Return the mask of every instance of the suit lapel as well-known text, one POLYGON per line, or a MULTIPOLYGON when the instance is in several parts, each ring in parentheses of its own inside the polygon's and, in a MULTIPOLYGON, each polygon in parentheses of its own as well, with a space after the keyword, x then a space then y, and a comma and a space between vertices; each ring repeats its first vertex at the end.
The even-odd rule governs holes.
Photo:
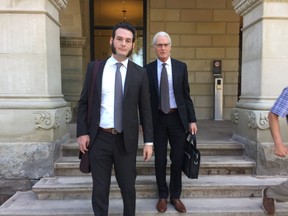
POLYGON ((132 80, 133 76, 133 66, 131 62, 130 61, 129 59, 127 66, 127 70, 126 77, 124 84, 125 82, 124 87, 124 97, 126 96, 128 89, 129 86, 133 79, 132 80))
POLYGON ((154 84, 155 89, 157 93, 159 92, 158 87, 159 89, 158 85, 158 81, 157 68, 157 61, 154 61, 151 66, 152 70, 152 77, 154 84))
POLYGON ((177 69, 175 63, 175 62, 172 58, 171 60, 171 64, 172 78, 174 92, 176 88, 176 84, 179 82, 177 81, 178 77, 179 77, 177 71, 176 73, 177 69))
POLYGON ((97 101, 101 101, 102 84, 102 79, 104 67, 106 63, 106 59, 104 62, 103 60, 100 64, 98 72, 96 78, 96 87, 95 92, 96 98, 94 97, 97 101))

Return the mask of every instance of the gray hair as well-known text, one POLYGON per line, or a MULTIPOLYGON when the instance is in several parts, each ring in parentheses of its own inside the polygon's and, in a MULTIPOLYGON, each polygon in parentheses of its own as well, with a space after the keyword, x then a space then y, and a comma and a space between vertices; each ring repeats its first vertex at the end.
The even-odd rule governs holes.
POLYGON ((161 32, 156 33, 154 37, 153 36, 152 45, 155 45, 157 41, 158 36, 159 37, 164 37, 168 38, 169 44, 172 45, 171 36, 170 38, 169 34, 163 31, 159 31, 161 32))

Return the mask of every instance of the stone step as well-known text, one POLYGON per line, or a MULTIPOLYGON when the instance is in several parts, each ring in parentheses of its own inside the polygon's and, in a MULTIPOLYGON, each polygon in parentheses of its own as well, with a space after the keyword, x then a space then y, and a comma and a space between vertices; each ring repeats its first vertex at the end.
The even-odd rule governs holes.
MULTIPOLYGON (((3 216, 79 216, 94 216, 91 205, 91 199, 63 200, 38 200, 36 194, 31 191, 26 192, 18 192, 0 207, 0 215, 3 216)), ((182 201, 186 205, 187 213, 184 215, 191 216, 262 216, 266 215, 261 208, 261 198, 250 197, 248 198, 183 198, 182 201)), ((159 215, 155 207, 157 199, 147 199, 137 198, 136 203, 136 216, 155 216, 159 215)), ((123 207, 121 199, 111 199, 109 207, 109 216, 122 216, 123 207)), ((276 203, 276 216, 288 216, 288 207, 287 203, 276 203)), ((174 216, 178 214, 172 205, 168 204, 168 208, 164 216, 174 216)))
MULTIPOLYGON (((217 175, 224 174, 252 174, 255 166, 255 162, 249 158, 245 156, 201 156, 200 174, 212 175, 219 174, 217 175)), ((55 164, 55 176, 68 176, 87 175, 80 172, 79 169, 79 161, 78 157, 60 157, 55 164)), ((154 158, 147 162, 144 162, 142 156, 137 156, 137 171, 138 175, 151 175, 155 174, 154 165, 154 158)), ((168 159, 167 173, 169 173, 170 162, 168 159)))
MULTIPOLYGON (((226 156, 228 155, 233 156, 239 156, 243 155, 243 151, 244 147, 243 144, 227 139, 229 140, 221 140, 209 141, 199 140, 197 144, 199 150, 203 156, 221 155, 226 156)), ((62 145, 62 155, 65 156, 74 156, 78 157, 79 153, 79 146, 77 143, 75 138, 70 140, 66 143, 62 145)), ((142 155, 143 149, 143 143, 142 138, 139 138, 139 142, 138 155, 142 155)), ((168 146, 168 151, 169 149, 169 144, 168 146)))
MULTIPOLYGON (((197 179, 189 179, 183 175, 182 182, 182 198, 226 198, 261 197, 261 190, 266 186, 278 184, 286 180, 286 178, 257 177, 250 175, 219 175, 209 176, 207 175, 201 176, 197 179)), ((89 199, 91 196, 92 184, 92 180, 91 176, 77 176, 73 177, 59 176, 55 177, 43 178, 33 186, 33 190, 37 195, 38 199, 44 200, 45 199, 89 199)), ((136 180, 136 188, 137 198, 158 198, 155 176, 138 176, 136 180)), ((122 198, 114 175, 111 179, 110 196, 112 198, 122 198)), ((167 182, 169 182, 169 178, 167 178, 167 182)))

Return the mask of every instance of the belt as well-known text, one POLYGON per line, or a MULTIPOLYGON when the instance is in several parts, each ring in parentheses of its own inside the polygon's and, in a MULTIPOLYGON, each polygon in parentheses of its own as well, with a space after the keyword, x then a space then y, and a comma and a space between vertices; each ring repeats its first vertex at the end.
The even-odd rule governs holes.
POLYGON ((117 129, 111 128, 103 128, 99 127, 99 129, 105 132, 107 132, 115 135, 116 134, 121 134, 122 132, 121 133, 116 130, 117 129))
POLYGON ((160 108, 159 110, 160 112, 164 114, 168 114, 176 112, 178 109, 177 108, 173 108, 169 110, 168 113, 164 113, 160 108))

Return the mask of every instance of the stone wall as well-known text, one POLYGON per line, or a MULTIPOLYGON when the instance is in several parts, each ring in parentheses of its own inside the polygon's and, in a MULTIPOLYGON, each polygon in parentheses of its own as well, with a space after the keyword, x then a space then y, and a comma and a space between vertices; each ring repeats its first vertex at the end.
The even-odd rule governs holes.
POLYGON ((155 55, 151 45, 154 34, 159 31, 166 31, 172 38, 172 57, 185 62, 188 66, 191 95, 195 105, 198 119, 209 119, 213 118, 213 110, 214 78, 211 71, 212 61, 216 59, 222 60, 222 74, 224 82, 223 119, 231 119, 231 109, 234 108, 238 98, 239 54, 239 39, 241 20, 240 16, 236 14, 232 5, 232 0, 160 0, 158 1, 150 0, 148 6, 148 26, 147 30, 148 38, 148 62, 155 60, 155 55))

